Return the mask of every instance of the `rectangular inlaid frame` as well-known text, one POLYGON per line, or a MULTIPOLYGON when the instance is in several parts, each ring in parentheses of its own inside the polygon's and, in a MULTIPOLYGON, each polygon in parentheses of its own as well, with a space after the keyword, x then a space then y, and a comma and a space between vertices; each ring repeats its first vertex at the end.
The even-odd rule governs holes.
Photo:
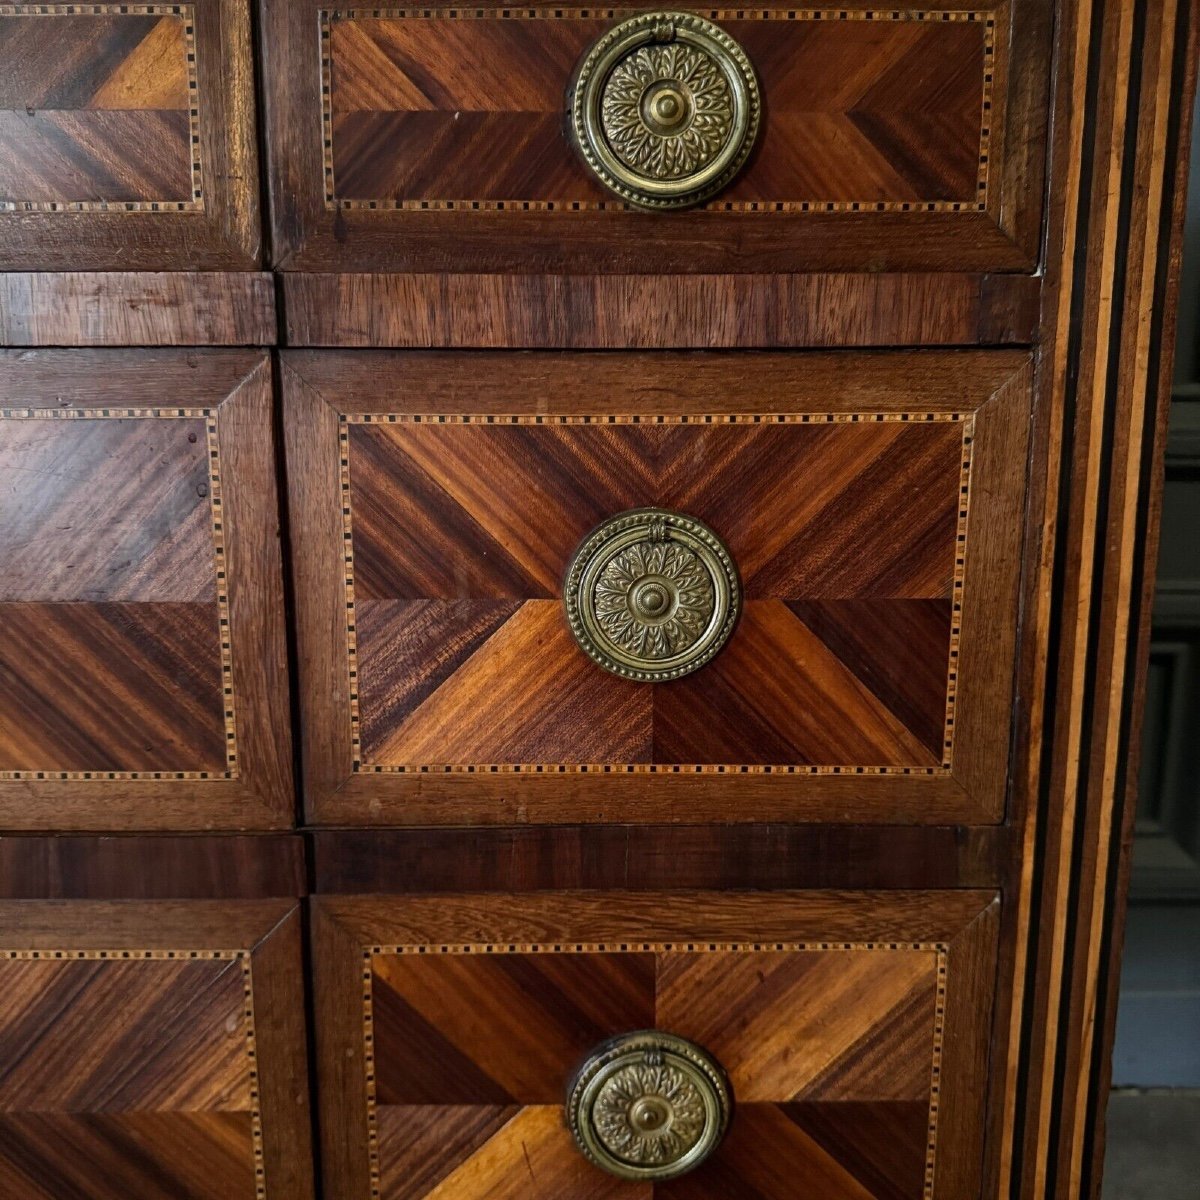
MULTIPOLYGON (((49 41, 58 33, 54 18, 109 19, 148 17, 175 26, 178 53, 186 82, 181 100, 187 105, 183 144, 178 148, 186 159, 189 179, 174 196, 156 192, 134 197, 135 185, 115 184, 112 198, 82 199, 67 195, 49 199, 35 199, 18 188, 10 195, 0 195, 0 212, 99 212, 113 210, 127 212, 203 212, 206 204, 204 172, 202 160, 194 4, 18 4, 0 4, 0 22, 16 27, 38 23, 49 41)), ((27 117, 38 115, 32 105, 27 105, 27 117)))
MULTIPOLYGON (((957 200, 890 203, 847 195, 781 195, 752 203, 719 199, 704 211, 655 215, 629 212, 602 197, 562 204, 553 195, 510 202, 459 194, 342 200, 333 173, 328 34, 337 22, 393 16, 436 26, 439 20, 497 20, 525 23, 536 46, 537 27, 583 17, 602 28, 639 8, 463 10, 440 4, 416 8, 336 8, 318 0, 264 0, 267 120, 274 232, 278 265, 289 270, 708 272, 726 269, 734 253, 742 269, 753 271, 921 269, 1028 270, 1036 264, 1049 66, 1050 9, 1034 0, 967 6, 939 1, 886 12, 864 0, 829 8, 704 11, 717 19, 975 21, 988 30, 978 180, 983 194, 957 200)), ((560 169, 576 170, 564 135, 560 169)))
POLYGON ((340 353, 286 352, 283 369, 299 641, 303 754, 309 819, 320 824, 446 824, 584 821, 817 820, 996 823, 1004 817, 1020 567, 1020 529, 1026 467, 1030 364, 1023 352, 760 355, 672 354, 601 355, 340 353), (373 770, 357 746, 352 583, 349 589, 343 442, 349 412, 385 422, 402 414, 432 414, 433 421, 461 420, 465 396, 483 421, 496 416, 606 422, 616 408, 644 419, 743 415, 805 412, 853 420, 856 414, 970 419, 973 485, 968 561, 956 587, 960 636, 948 680, 954 748, 947 766, 932 771, 870 770, 851 762, 819 769, 679 765, 654 769, 625 764, 542 769, 481 764, 472 769, 432 763, 409 770, 373 770), (591 395, 621 395, 622 404, 593 402, 591 395))
MULTIPOLYGON (((323 1132, 323 1170, 330 1200, 361 1200, 380 1195, 378 1136, 373 1125, 374 1084, 371 967, 376 956, 684 954, 857 950, 884 954, 923 949, 936 957, 939 972, 930 1057, 932 1082, 924 1195, 932 1200, 958 1200, 979 1190, 985 1125, 982 1109, 989 1067, 988 1043, 995 976, 999 899, 990 892, 853 893, 812 891, 757 896, 741 893, 563 893, 530 897, 316 897, 313 902, 313 950, 317 989, 318 1090, 323 1132)), ((488 1181, 471 1176, 475 1187, 488 1181)))
MULTIPOLYGON (((179 4, 0 4, 0 24, 44 23, 46 38, 54 39, 54 21, 119 22, 155 17, 180 23, 187 96, 185 147, 190 184, 186 196, 158 196, 121 188, 122 165, 101 140, 81 150, 107 183, 111 196, 55 196, 42 185, 36 197, 13 195, 0 204, 0 270, 252 269, 260 264, 262 239, 249 0, 192 0, 179 4)), ((155 107, 160 68, 151 57, 133 75, 101 100, 75 94, 90 86, 83 73, 105 63, 103 31, 98 29, 95 43, 82 42, 75 57, 77 76, 65 75, 61 86, 75 97, 69 104, 91 106, 90 117, 155 107)), ((40 119, 36 101, 14 96, 16 124, 40 119)), ((86 39, 88 30, 77 27, 78 37, 86 39)))
POLYGON ((5 772, 0 779, 0 827, 17 830, 283 828, 295 822, 288 720, 288 691, 272 421, 272 372, 266 355, 248 351, 56 351, 9 352, 1 359, 0 410, 19 421, 129 420, 176 421, 193 412, 208 431, 212 525, 226 745, 224 770, 189 770, 185 763, 161 770, 57 769, 54 763, 5 772))
MULTIPOLYGON (((1003 20, 1005 14, 986 9, 939 12, 927 10, 775 9, 711 9, 705 15, 717 22, 756 20, 762 22, 839 22, 854 21, 978 26, 981 38, 979 135, 972 194, 951 199, 871 200, 864 196, 835 199, 816 195, 763 200, 715 199, 702 206, 710 211, 731 212, 944 212, 987 211, 995 100, 997 19, 1003 20)), ((636 206, 614 197, 581 199, 549 198, 530 200, 442 196, 434 193, 396 199, 341 195, 336 172, 333 50, 334 30, 339 23, 376 19, 429 24, 438 21, 496 21, 549 20, 612 23, 624 16, 624 10, 611 8, 500 9, 372 8, 320 9, 324 195, 326 209, 485 211, 632 211, 636 206)))
MULTIPOLYGON (((0 904, 0 964, 11 961, 61 963, 70 961, 119 964, 134 979, 139 962, 229 961, 236 964, 242 978, 245 1001, 246 1072, 248 1076, 253 1154, 253 1196, 258 1200, 305 1200, 313 1194, 302 978, 300 914, 294 900, 230 901, 6 901, 0 904)), ((136 1081, 137 1069, 147 1071, 146 1091, 169 1094, 173 1080, 155 1080, 153 1058, 127 1075, 127 1082, 136 1081)), ((121 1030, 95 1032, 97 1040, 110 1032, 121 1037, 121 1030)), ((105 1048, 99 1044, 90 1048, 99 1056, 105 1048)), ((169 1158, 169 1146, 154 1148, 169 1158)), ((224 1026, 212 1036, 228 1037, 224 1026)), ((69 1168, 69 1147, 62 1160, 69 1168)))

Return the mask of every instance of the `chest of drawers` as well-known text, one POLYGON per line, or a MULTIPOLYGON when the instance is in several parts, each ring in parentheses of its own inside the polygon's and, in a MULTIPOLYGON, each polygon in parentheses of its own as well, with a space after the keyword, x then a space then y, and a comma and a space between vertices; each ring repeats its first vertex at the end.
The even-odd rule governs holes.
POLYGON ((0 5, 0 1014, 0 1193, 22 1200, 792 1200, 1063 1200, 1097 1195, 1142 680, 1187 139, 1200 13, 1193 0, 1077 0, 804 9, 331 8, 305 0, 196 0, 189 4, 0 5))

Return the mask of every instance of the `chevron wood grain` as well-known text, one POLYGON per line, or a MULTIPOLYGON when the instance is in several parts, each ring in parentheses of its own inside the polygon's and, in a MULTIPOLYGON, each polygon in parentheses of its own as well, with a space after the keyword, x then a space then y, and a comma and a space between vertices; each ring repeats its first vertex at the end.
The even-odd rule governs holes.
MULTIPOLYGON (((536 819, 587 819, 680 820, 679 801, 722 777, 738 792, 791 789, 782 804, 823 803, 816 781, 845 782, 846 818, 933 819, 932 801, 944 800, 943 819, 1001 813, 1016 615, 1028 379, 1023 355, 1006 359, 1011 375, 993 376, 988 355, 770 356, 749 357, 692 355, 345 355, 314 352, 287 356, 289 452, 298 472, 292 488, 302 655, 310 737, 310 812, 332 802, 338 822, 380 821, 384 805, 403 822, 509 821, 514 795, 536 819), (658 505, 694 515, 722 536, 739 570, 744 600, 740 620, 724 649, 698 672, 666 684, 639 684, 602 671, 577 648, 560 599, 568 564, 586 534, 616 512, 658 505), (638 774, 637 798, 619 780, 638 774)), ((732 809, 743 820, 793 816, 797 810, 738 805, 732 809)), ((732 807, 713 787, 711 815, 727 820, 732 807)))
POLYGON ((923 1103, 878 1103, 863 1101, 832 1104, 786 1104, 779 1109, 849 1171, 877 1200, 897 1200, 917 1192, 926 1170, 920 1132, 927 1128, 928 1114, 923 1103))
MULTIPOLYGON (((412 705, 394 725, 388 724, 377 687, 389 688, 389 676, 365 685, 360 699, 365 763, 384 767, 445 761, 459 763, 581 762, 637 762, 651 759, 654 698, 650 686, 604 676, 579 652, 565 624, 559 601, 542 600, 523 603, 507 621, 420 703, 412 705)), ((421 659, 442 658, 443 646, 426 641, 421 659)), ((359 655, 363 677, 371 670, 369 657, 359 655)), ((407 630, 399 630, 399 642, 407 642, 407 630)))
MULTIPOLYGON (((862 1130, 869 1138, 867 1146, 875 1147, 885 1129, 891 1143, 886 1146, 887 1171, 875 1169, 870 1152, 857 1142, 815 1137, 805 1123, 796 1119, 798 1106, 751 1104, 740 1106, 737 1117, 721 1147, 701 1170, 655 1187, 655 1200, 720 1200, 733 1195, 749 1200, 782 1200, 795 1195, 798 1181, 808 1193, 823 1200, 916 1200, 925 1195, 923 1151, 925 1138, 924 1114, 906 1124, 890 1105, 871 1106, 882 1125, 862 1130)), ((837 1127, 841 1112, 830 1115, 829 1124, 837 1127)), ((842 1106, 814 1106, 837 1111, 842 1106)))
POLYGON ((928 1094, 936 1034, 935 1003, 939 966, 937 949, 830 950, 743 954, 663 954, 658 961, 657 1024, 707 1047, 721 1061, 740 1100, 745 1103, 802 1100, 864 1101, 868 1100, 918 1101, 928 1094))
POLYGON ((522 1109, 471 1157, 456 1167, 427 1194, 424 1200, 558 1200, 566 1195, 578 1200, 650 1200, 653 1193, 649 1185, 622 1181, 597 1171, 578 1154, 564 1125, 560 1106, 532 1106, 522 1109))
POLYGON ((9 828, 207 827, 291 820, 286 726, 272 715, 286 680, 271 438, 269 369, 263 356, 245 352, 28 351, 7 353, 0 376, 0 806, 9 828))
MULTIPOLYGON (((700 9, 743 45, 760 80, 764 108, 757 149, 738 178, 697 212, 653 216, 632 210, 593 180, 569 141, 563 117, 569 82, 588 45, 630 11, 612 7, 333 7, 320 0, 267 0, 264 6, 266 113, 270 134, 275 246, 290 272, 475 272, 491 278, 536 273, 613 276, 737 272, 1034 271, 1041 215, 1052 12, 1041 0, 986 0, 976 5, 855 3, 797 9, 773 1, 748 9, 700 9)), ((539 330, 566 315, 558 301, 530 323, 539 330)), ((671 316, 636 322, 640 332, 671 316)), ((474 293, 465 311, 481 312, 474 293)), ((760 337, 768 317, 754 318, 760 337)))
POLYGON ((4 616, 0 662, 6 685, 0 697, 0 773, 187 771, 221 775, 236 768, 227 646, 228 608, 219 468, 213 410, 95 410, 80 417, 73 410, 8 409, 0 417, 0 463, 8 483, 8 501, 0 518, 0 601, 4 616))
POLYGON ((947 670, 958 633, 952 610, 972 425, 955 414, 939 420, 790 423, 544 426, 540 424, 349 423, 345 431, 352 544, 359 734, 364 767, 412 769, 423 764, 618 763, 782 763, 944 769, 947 735, 947 670), (707 670, 662 689, 605 676, 575 650, 556 598, 573 549, 605 515, 650 503, 691 513, 721 532, 739 567, 747 599, 741 623, 728 649, 707 670))
POLYGON ((137 961, 110 961, 85 951, 58 958, 10 952, 0 958, 0 1127, 6 1135, 0 1146, 0 1176, 31 1190, 12 1194, 216 1197, 214 1173, 222 1172, 230 1196, 254 1198, 255 1143, 259 1140, 247 956, 239 953, 142 957, 137 961), (78 1175, 91 1156, 102 1194, 79 1187, 78 1175), (65 1134, 80 1137, 64 1143, 58 1140, 65 1134))
POLYGON ((486 1196, 693 1200, 792 1200, 798 1180, 825 1200, 960 1200, 978 1185, 978 1121, 949 1123, 946 1146, 939 1137, 941 1109, 978 1109, 982 1095, 963 1088, 981 1070, 977 1048, 986 1043, 994 934, 994 911, 938 927, 911 915, 901 923, 912 940, 842 941, 851 930, 867 931, 890 900, 848 896, 838 916, 816 916, 819 893, 740 897, 733 905, 747 921, 769 906, 777 920, 757 929, 826 929, 828 941, 725 941, 712 896, 609 893, 588 918, 584 893, 556 896, 553 912, 538 898, 439 896, 434 920, 423 902, 394 898, 319 898, 316 904, 321 1060, 342 1067, 324 1097, 327 1122, 344 1133, 328 1143, 327 1186, 332 1200, 376 1194, 383 1200, 446 1200, 486 1196), (585 1164, 564 1127, 562 1105, 566 1084, 588 1051, 618 1032, 660 1028, 699 1042, 726 1068, 737 1106, 730 1133, 711 1161, 679 1180, 654 1185, 620 1182, 585 1164), (658 932, 687 926, 686 943, 664 940, 658 932), (624 926, 630 934, 600 939, 624 926), (948 940, 922 940, 937 930, 948 940))
POLYGON ((305 1200, 311 1197, 298 912, 293 900, 148 902, 20 901, 0 905, 0 1195, 22 1200, 305 1200))
POLYGON ((0 476, 9 481, 0 521, 0 601, 216 601, 208 433, 204 416, 167 421, 116 417, 88 420, 0 419, 0 476))
POLYGON ((192 5, 97 5, 82 13, 77 6, 12 4, 0 8, 0 211, 119 209, 200 210, 203 206, 203 178, 200 154, 194 11, 192 5))
MULTIPOLYGON (((383 15, 348 12, 327 17, 323 29, 327 137, 326 200, 330 206, 525 205, 578 208, 624 207, 607 196, 574 155, 562 132, 563 100, 572 71, 590 44, 612 23, 612 14, 573 10, 469 10, 435 16, 420 10, 383 15)), ((714 10, 713 14, 750 55, 768 100, 761 152, 738 182, 709 208, 727 210, 782 205, 788 208, 986 208, 995 46, 994 14, 984 11, 955 14, 952 21, 935 12, 765 11, 755 20, 714 10)))
POLYGON ((686 678, 653 693, 655 762, 787 763, 814 767, 842 763, 876 767, 900 765, 929 772, 940 769, 945 738, 946 700, 945 666, 951 641, 948 619, 917 647, 925 674, 939 673, 938 689, 925 692, 926 706, 917 723, 933 736, 922 739, 868 682, 871 675, 897 681, 882 688, 891 692, 907 688, 886 647, 904 625, 891 619, 891 612, 912 602, 874 602, 865 631, 874 631, 876 639, 869 657, 875 667, 856 671, 814 627, 804 622, 782 600, 747 600, 735 637, 701 677, 686 678))
POLYGON ((380 1107, 377 1114, 381 1191, 393 1200, 421 1200, 465 1163, 523 1110, 518 1106, 450 1105, 408 1106, 380 1107))
POLYGON ((576 955, 445 955, 432 958, 381 954, 372 961, 372 1009, 376 1030, 376 1094, 380 1104, 467 1103, 482 1094, 502 1104, 554 1104, 560 1102, 565 1079, 593 1046, 626 1029, 651 1025, 654 1019, 655 966, 652 954, 576 955))
POLYGON ((157 958, 146 961, 106 961, 93 956, 50 961, 23 956, 1 960, 0 1044, 3 1048, 0 1082, 0 1112, 249 1111, 252 1062, 247 1053, 246 968, 238 956, 226 953, 214 959, 157 958))
MULTIPOLYGON (((19 3, 0 3, 0 270, 32 272, 249 271, 262 262, 250 6, 243 0, 187 0, 181 3, 19 3)), ((151 309, 125 314, 114 323, 98 322, 100 307, 88 309, 87 332, 63 344, 88 344, 99 324, 130 327, 145 324, 151 309)), ((139 344, 139 338, 109 339, 108 344, 139 344)), ((194 337, 185 344, 205 344, 206 338, 194 337)), ((260 344, 247 337, 231 344, 260 344)), ((184 298, 184 321, 192 299, 184 298)))
POLYGON ((768 1160, 748 1170, 746 1134, 723 1150, 697 1191, 684 1187, 678 1195, 726 1196, 743 1183, 782 1200, 804 1162, 806 1180, 819 1179, 839 1197, 923 1200, 931 1131, 930 1084, 941 1068, 941 1020, 935 1016, 935 996, 945 972, 939 947, 852 946, 761 952, 749 948, 675 954, 653 945, 647 953, 375 953, 371 958, 369 1015, 377 1173, 384 1200, 496 1195, 649 1197, 651 1188, 618 1183, 583 1164, 562 1125, 561 1102, 565 1082, 592 1047, 622 1031, 650 1027, 668 1029, 703 1044, 724 1066, 739 1102, 738 1118, 762 1138, 777 1126, 782 1152, 762 1153, 776 1138, 758 1142, 756 1158, 768 1160), (856 1129, 874 1121, 874 1135, 860 1148, 856 1129))
POLYGON ((942 752, 945 730, 940 702, 946 692, 938 649, 945 644, 953 624, 952 600, 789 601, 787 608, 837 659, 839 664, 857 678, 935 756, 942 752), (880 640, 875 631, 884 626, 896 636, 887 639, 889 663, 878 662, 880 640))

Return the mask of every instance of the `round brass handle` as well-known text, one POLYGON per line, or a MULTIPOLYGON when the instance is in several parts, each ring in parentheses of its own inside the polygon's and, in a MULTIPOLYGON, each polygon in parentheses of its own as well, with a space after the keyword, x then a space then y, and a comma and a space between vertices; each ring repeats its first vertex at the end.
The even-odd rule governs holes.
POLYGON ((615 1037, 594 1050, 572 1080, 568 1089, 567 1121, 580 1151, 594 1164, 613 1175, 630 1180, 667 1180, 696 1168, 715 1150, 727 1129, 732 1103, 728 1082, 720 1065, 701 1048, 682 1038, 652 1029, 615 1037))
POLYGON ((688 12, 646 12, 619 23, 596 40, 578 68, 568 98, 573 136, 584 161, 605 186, 633 205, 655 209, 686 207, 700 203, 724 188, 743 166, 752 149, 760 126, 761 104, 756 76, 748 57, 735 40, 710 21, 688 12))
POLYGON ((664 509, 646 508, 626 511, 600 524, 585 539, 569 564, 564 589, 564 602, 571 631, 581 648, 603 668, 630 679, 653 682, 680 678, 709 662, 731 635, 740 611, 740 589, 736 567, 727 548, 714 531, 694 517, 664 509))

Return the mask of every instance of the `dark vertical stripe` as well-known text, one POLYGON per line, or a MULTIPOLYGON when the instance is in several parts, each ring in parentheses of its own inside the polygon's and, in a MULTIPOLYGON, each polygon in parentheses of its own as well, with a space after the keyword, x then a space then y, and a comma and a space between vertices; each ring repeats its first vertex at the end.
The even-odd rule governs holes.
MULTIPOLYGON (((1184 96, 1190 38, 1191 0, 1180 0, 1176 13, 1170 95, 1177 100, 1169 110, 1164 165, 1164 181, 1156 247, 1156 275, 1153 292, 1149 363, 1143 402, 1144 429, 1140 455, 1140 473, 1134 541, 1136 564, 1131 596, 1130 629, 1125 658, 1126 685, 1121 706, 1119 736, 1124 751, 1119 758, 1114 796, 1113 830, 1105 864, 1104 914, 1100 961, 1114 976, 1120 975, 1116 939, 1124 935, 1124 914, 1118 908, 1123 898, 1119 887, 1127 866, 1124 835, 1137 799, 1129 790, 1129 769, 1140 757, 1132 739, 1140 733, 1141 713, 1134 681, 1149 638, 1142 637, 1146 575, 1153 569, 1158 547, 1148 542, 1151 500, 1160 484, 1155 458, 1158 441, 1158 401, 1162 384, 1163 324, 1178 281, 1172 277, 1170 249, 1175 229, 1174 214, 1178 158, 1183 149, 1181 132, 1191 117, 1177 99, 1184 96)), ((1109 1033, 1113 1021, 1118 979, 1102 979, 1097 994, 1094 1040, 1088 1069, 1091 1082, 1085 1124, 1080 1195, 1089 1198, 1100 1185, 1097 1151, 1103 1149, 1101 1105, 1106 1102, 1111 1073, 1112 1040, 1109 1033)))
MULTIPOLYGON (((1076 239, 1070 269, 1072 288, 1068 334, 1055 530, 1055 545, 1051 576, 1052 603, 1049 620, 1044 710, 1049 716, 1050 728, 1043 730, 1039 765, 1038 816, 1030 905, 1039 907, 1045 886, 1048 848, 1048 820, 1052 798, 1053 764, 1059 712, 1059 676, 1064 624, 1064 598, 1071 510, 1072 466, 1075 451, 1076 395, 1083 331, 1083 310, 1087 281, 1087 263, 1097 118, 1096 106, 1102 62, 1105 0, 1095 0, 1089 37, 1090 41, 1085 90, 1085 122, 1081 141, 1080 192, 1076 204, 1076 239)), ((1021 1029, 1016 1095, 1027 1096, 1029 1088, 1038 978, 1042 947, 1041 927, 1031 911, 1023 994, 1026 1006, 1021 1029)), ((1026 1148, 1031 1126, 1021 1122, 1019 1136, 1014 1126, 1010 1186, 1011 1200, 1019 1200, 1023 1190, 1026 1148)), ((1062 56, 1067 46, 1060 10, 1056 26, 1052 105, 1058 110, 1058 89, 1064 76, 1062 56)), ((1043 212, 1051 212, 1050 188, 1054 181, 1054 170, 1047 170, 1043 212)), ((1044 262, 1052 246, 1048 218, 1043 232, 1042 253, 1044 262)), ((1056 130, 1051 126, 1049 133, 1051 146, 1056 130)), ((1042 1104, 1049 1103, 1049 1097, 1039 1097, 1042 1104)), ((1037 1116, 1026 1107, 1023 1114, 1037 1116)))

